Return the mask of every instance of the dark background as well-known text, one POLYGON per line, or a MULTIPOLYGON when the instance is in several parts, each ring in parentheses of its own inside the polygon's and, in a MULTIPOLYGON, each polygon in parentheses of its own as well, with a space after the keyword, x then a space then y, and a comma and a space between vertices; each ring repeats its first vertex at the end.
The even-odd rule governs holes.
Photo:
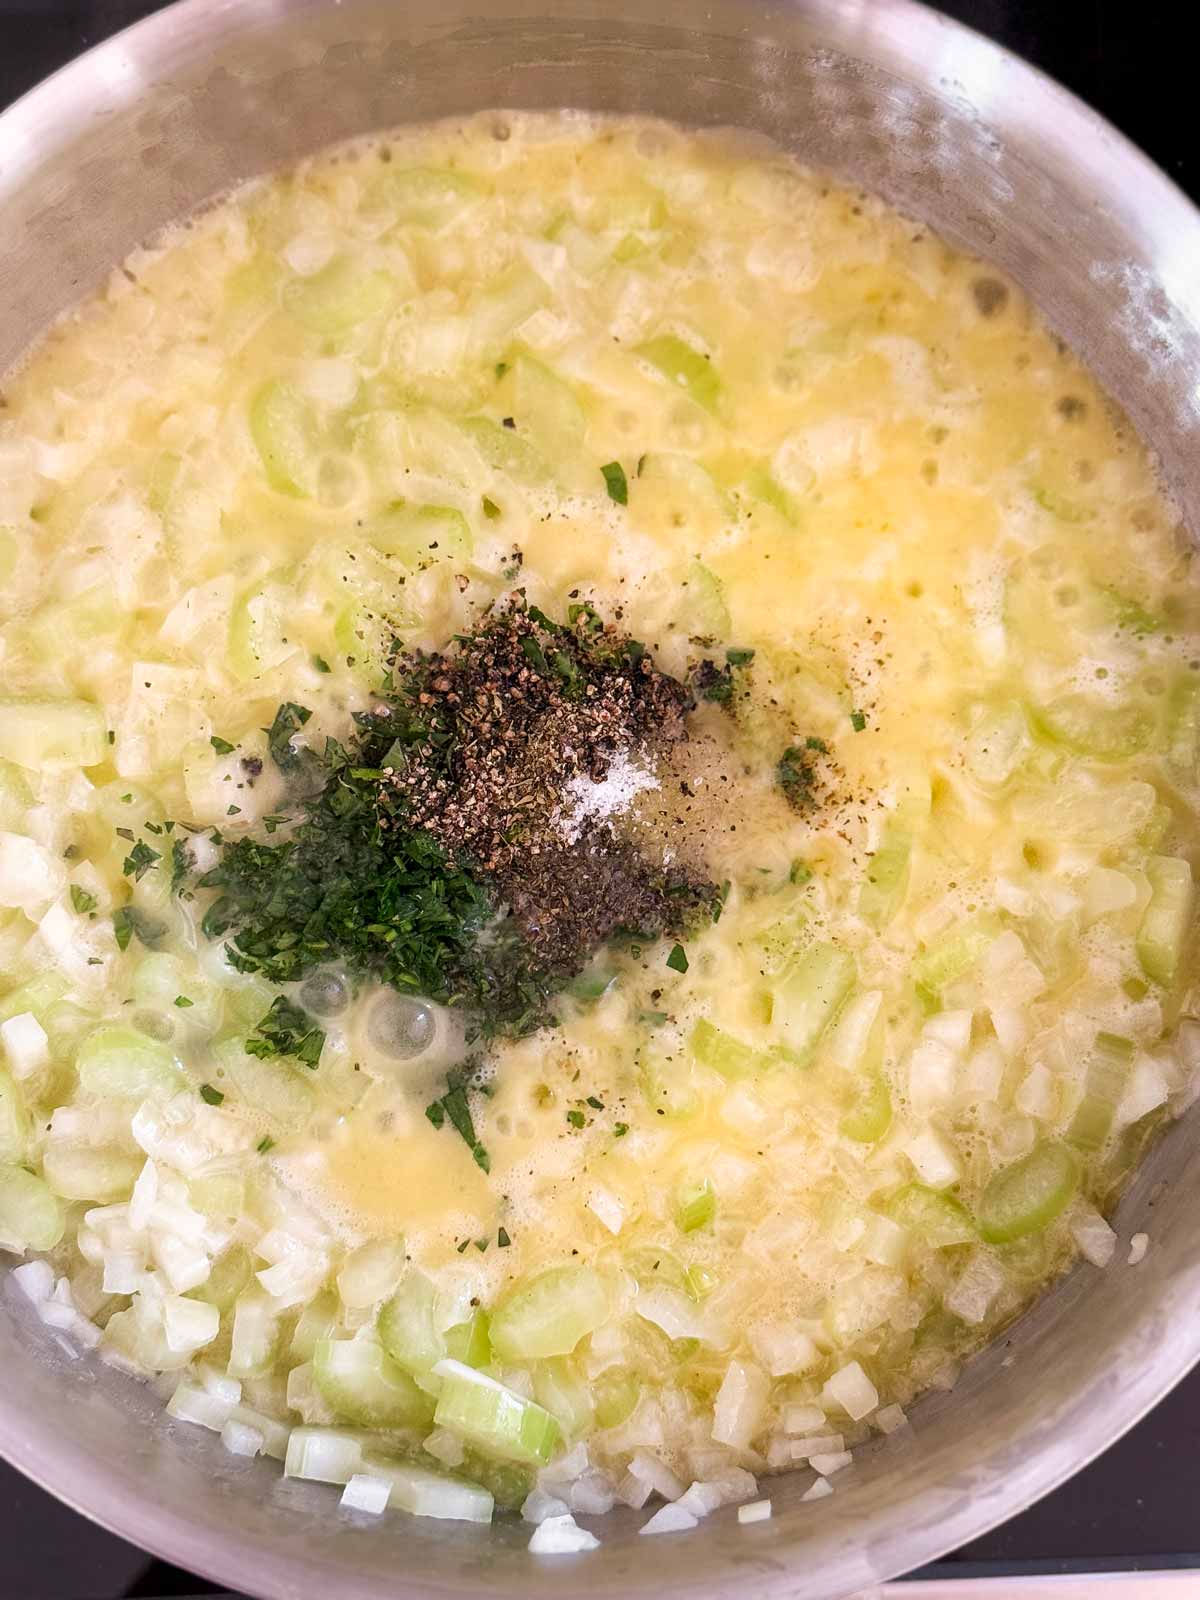
MULTIPOLYGON (((1118 1445, 1041 1503, 930 1571, 942 1575, 1021 1570, 1048 1571, 1200 1564, 1200 1539, 1200 1373, 1199 1369, 1118 1445)), ((1114 0, 941 0, 940 8, 1033 61, 1087 100, 1151 154, 1179 184, 1200 199, 1195 123, 1196 68, 1183 25, 1192 5, 1114 0)), ((116 1600, 120 1597, 208 1596, 214 1592, 203 1581, 156 1561, 81 1519, 0 1463, 0 1600, 116 1600)), ((84 48, 158 8, 151 0, 0 0, 0 108, 84 48)))

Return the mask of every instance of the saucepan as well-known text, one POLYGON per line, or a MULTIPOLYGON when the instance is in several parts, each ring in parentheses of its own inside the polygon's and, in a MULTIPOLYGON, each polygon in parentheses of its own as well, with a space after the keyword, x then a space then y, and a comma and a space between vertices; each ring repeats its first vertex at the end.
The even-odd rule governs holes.
MULTIPOLYGON (((0 370, 139 243, 232 185, 343 139, 390 126, 488 108, 580 107, 750 130, 882 195, 956 244, 1006 267, 1129 413, 1157 455, 1185 522, 1200 518, 1200 215, 1158 170, 1099 117, 1023 62, 910 0, 564 0, 184 0, 82 57, 0 117, 0 370)), ((489 1528, 386 1517, 368 1528, 341 1516, 325 1488, 280 1478, 275 1462, 234 1460, 213 1435, 166 1420, 157 1397, 130 1377, 63 1349, 8 1288, 0 1298, 0 1451, 32 1477, 106 1527, 176 1563, 258 1597, 416 1600, 416 1596, 683 1596, 831 1600, 924 1563, 1012 1515, 1087 1463, 1160 1399, 1200 1355, 1200 1106, 1153 1149, 1114 1221, 1123 1239, 1145 1231, 1151 1246, 1139 1265, 1081 1266, 966 1370, 954 1391, 926 1398, 902 1433, 859 1452, 831 1498, 806 1505, 786 1478, 772 1484, 773 1519, 743 1528, 726 1512, 671 1540, 641 1541, 631 1512, 606 1519, 600 1549, 577 1557, 531 1557, 526 1526, 504 1520, 489 1528)))

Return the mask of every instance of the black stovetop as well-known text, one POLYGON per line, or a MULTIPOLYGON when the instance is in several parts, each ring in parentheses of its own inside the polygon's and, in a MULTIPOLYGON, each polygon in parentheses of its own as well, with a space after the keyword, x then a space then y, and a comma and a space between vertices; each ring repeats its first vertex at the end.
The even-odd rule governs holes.
MULTIPOLYGON (((1119 1444, 1041 1503, 922 1574, 944 1576, 1023 1571, 1050 1572, 1200 1566, 1200 1523, 1194 1466, 1200 1450, 1200 1368, 1119 1444)), ((1186 115, 1195 69, 1182 24, 1186 8, 1115 0, 939 0, 941 8, 1031 59, 1089 101, 1148 151, 1173 178, 1200 200, 1200 144, 1186 115)), ((207 1582, 157 1561, 97 1528, 0 1463, 0 1600, 118 1600, 122 1597, 216 1596, 207 1582)), ((0 108, 81 50, 157 8, 156 0, 0 0, 0 108)))

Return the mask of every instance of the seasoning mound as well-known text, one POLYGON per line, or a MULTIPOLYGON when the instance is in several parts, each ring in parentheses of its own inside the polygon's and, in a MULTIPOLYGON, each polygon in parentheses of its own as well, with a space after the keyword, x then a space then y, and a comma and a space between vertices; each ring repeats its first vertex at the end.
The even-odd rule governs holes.
POLYGON ((478 872, 495 889, 541 972, 561 979, 576 973, 598 947, 618 934, 648 939, 682 931, 689 922, 711 913, 718 895, 715 883, 668 864, 663 855, 635 842, 621 826, 634 797, 658 786, 657 769, 687 737, 687 718, 695 703, 689 686, 658 670, 641 644, 603 622, 588 603, 571 605, 566 623, 554 622, 519 594, 487 613, 473 634, 460 636, 448 651, 399 658, 392 667, 397 693, 391 713, 400 725, 381 797, 387 826, 415 826, 431 834, 451 859, 478 872))

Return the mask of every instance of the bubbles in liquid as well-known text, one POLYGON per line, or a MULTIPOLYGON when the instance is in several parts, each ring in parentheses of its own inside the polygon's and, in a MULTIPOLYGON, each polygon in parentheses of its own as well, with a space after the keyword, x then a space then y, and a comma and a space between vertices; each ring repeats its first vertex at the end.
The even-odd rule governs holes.
POLYGON ((349 1004, 351 996, 350 982, 344 974, 333 970, 324 970, 311 974, 303 983, 299 992, 299 1002, 306 1011, 315 1016, 332 1016, 342 1013, 349 1004))
POLYGON ((414 1059, 424 1053, 433 1042, 437 1029, 436 1017, 433 1009, 421 1000, 389 993, 381 997, 373 1007, 367 1021, 367 1036, 369 1043, 383 1055, 400 1060, 414 1059))

